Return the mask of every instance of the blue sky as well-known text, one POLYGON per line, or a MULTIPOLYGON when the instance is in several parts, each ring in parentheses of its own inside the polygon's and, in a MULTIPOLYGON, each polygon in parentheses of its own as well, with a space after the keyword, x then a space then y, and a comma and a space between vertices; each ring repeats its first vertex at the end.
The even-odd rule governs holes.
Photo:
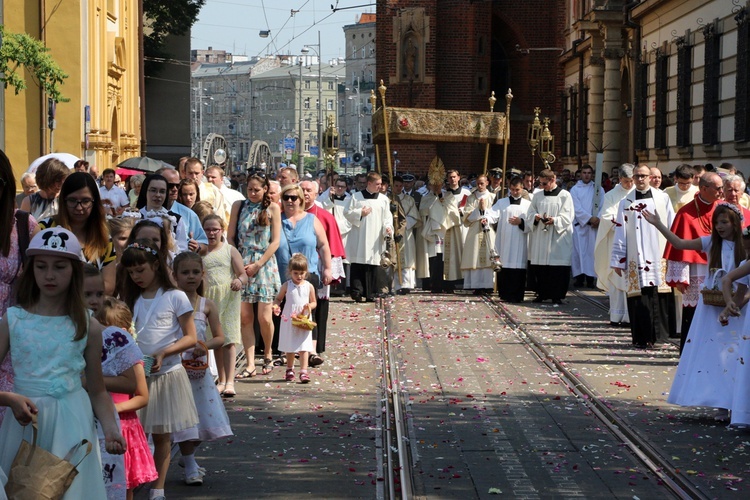
POLYGON ((249 56, 264 55, 269 53, 298 54, 305 44, 317 44, 317 30, 321 31, 322 61, 345 56, 345 44, 342 26, 355 23, 357 15, 366 12, 375 12, 374 0, 338 0, 339 8, 373 3, 374 5, 332 12, 331 5, 336 4, 336 0, 207 0, 192 31, 191 47, 195 49, 211 47, 249 56), (260 30, 271 30, 271 38, 259 38, 260 30))

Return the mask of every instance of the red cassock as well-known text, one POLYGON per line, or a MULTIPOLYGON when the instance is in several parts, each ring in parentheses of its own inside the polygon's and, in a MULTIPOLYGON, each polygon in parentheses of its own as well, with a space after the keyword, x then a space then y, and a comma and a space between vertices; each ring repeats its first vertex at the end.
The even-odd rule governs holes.
POLYGON ((338 225, 333 215, 320 207, 316 204, 312 204, 314 205, 305 211, 315 215, 323 226, 327 236, 332 258, 339 257, 346 259, 345 250, 338 225))
MULTIPOLYGON (((716 202, 709 205, 701 201, 697 192, 693 202, 687 204, 678 211, 672 224, 671 231, 680 238, 689 240, 711 235, 713 213, 716 206, 716 202)), ((670 261, 685 262, 695 264, 707 264, 707 258, 705 253, 692 250, 682 250, 674 248, 668 241, 664 253, 664 258, 670 261)))

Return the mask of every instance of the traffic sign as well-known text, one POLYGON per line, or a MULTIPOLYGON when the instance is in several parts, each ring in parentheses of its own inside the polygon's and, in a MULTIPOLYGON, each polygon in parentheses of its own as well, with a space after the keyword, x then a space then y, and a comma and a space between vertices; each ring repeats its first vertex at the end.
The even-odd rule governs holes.
POLYGON ((317 156, 318 154, 318 146, 311 146, 309 149, 309 153, 314 156, 317 156))
POLYGON ((294 138, 284 138, 284 143, 283 145, 285 150, 292 150, 292 151, 296 149, 296 139, 294 138))

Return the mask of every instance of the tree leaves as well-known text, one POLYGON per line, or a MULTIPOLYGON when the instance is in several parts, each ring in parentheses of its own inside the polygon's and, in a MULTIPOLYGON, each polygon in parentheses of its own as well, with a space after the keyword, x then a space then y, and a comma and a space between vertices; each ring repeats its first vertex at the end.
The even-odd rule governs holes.
POLYGON ((42 42, 24 33, 20 34, 12 33, 5 30, 4 26, 0 25, 0 36, 2 36, 2 44, 0 48, 0 80, 5 88, 12 85, 16 95, 27 88, 23 75, 19 73, 19 69, 27 69, 34 83, 38 86, 55 102, 65 102, 69 101, 61 94, 60 87, 68 76, 57 64, 49 54, 49 49, 44 46, 42 42))

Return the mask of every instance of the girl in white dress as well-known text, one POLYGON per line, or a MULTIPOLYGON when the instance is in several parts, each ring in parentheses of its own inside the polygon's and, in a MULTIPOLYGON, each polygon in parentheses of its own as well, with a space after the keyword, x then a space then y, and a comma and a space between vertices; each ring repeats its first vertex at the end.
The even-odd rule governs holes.
POLYGON ((317 304, 314 286, 306 280, 308 269, 308 262, 304 255, 295 252, 288 263, 288 274, 291 278, 281 286, 280 292, 274 301, 273 311, 276 316, 281 315, 281 321, 279 335, 279 351, 286 353, 287 365, 285 381, 293 381, 295 377, 294 370, 295 353, 299 353, 300 363, 300 383, 307 384, 310 380, 308 373, 308 353, 314 350, 311 330, 300 328, 292 324, 292 320, 298 317, 310 318, 311 313, 317 304), (282 312, 279 305, 286 298, 285 306, 282 312))
MULTIPOLYGON (((718 409, 716 420, 726 420, 732 404, 736 367, 738 363, 738 339, 742 330, 744 318, 733 318, 725 325, 719 322, 722 307, 705 304, 701 295, 687 338, 667 401, 682 406, 704 406, 718 409)), ((712 217, 712 235, 685 241, 671 233, 656 216, 644 209, 642 216, 657 228, 675 248, 702 251, 708 255, 709 273, 704 282, 710 287, 715 277, 718 272, 730 273, 746 258, 742 240, 742 228, 743 216, 739 207, 726 203, 718 203, 712 217)), ((738 287, 735 297, 744 296, 745 287, 738 287)))
POLYGON ((126 274, 121 285, 121 298, 133 312, 137 344, 153 364, 150 370, 146 369, 149 397, 148 406, 138 411, 144 431, 152 434, 154 445, 154 460, 159 476, 152 486, 150 500, 165 498, 164 487, 170 462, 171 433, 194 427, 199 421, 189 380, 181 361, 181 353, 191 348, 199 349, 196 345, 196 332, 193 317, 193 307, 184 292, 175 289, 166 262, 164 252, 160 252, 150 239, 138 239, 126 247, 120 263, 126 274))
MULTIPOLYGON (((730 411, 730 427, 746 427, 750 426, 750 382, 750 363, 746 361, 750 359, 750 336, 743 332, 738 338, 737 363, 735 375, 734 394, 730 411)), ((730 316, 738 316, 742 319, 742 308, 746 300, 736 301, 730 296, 733 284, 739 288, 743 285, 750 288, 750 227, 743 229, 743 241, 748 259, 722 279, 722 290, 727 301, 727 306, 720 316, 720 321, 728 321, 730 316)), ((749 327, 748 316, 744 315, 743 325, 740 331, 747 332, 749 327)))
MULTIPOLYGON (((199 418, 199 422, 197 426, 173 434, 172 439, 179 445, 182 456, 181 464, 185 467, 184 480, 187 485, 201 485, 203 481, 204 469, 200 468, 195 459, 195 451, 202 441, 212 441, 233 435, 230 423, 219 392, 208 370, 204 370, 201 378, 195 371, 189 379, 199 418)), ((220 321, 218 309, 212 301, 202 297, 204 276, 203 260, 199 254, 192 252, 183 252, 175 257, 173 271, 178 287, 185 293, 193 306, 195 327, 198 341, 203 342, 209 350, 221 349, 224 342, 224 335, 220 321), (211 327, 212 338, 207 339, 207 326, 211 327)), ((189 359, 191 354, 199 356, 208 354, 194 350, 185 352, 183 357, 189 359)))

